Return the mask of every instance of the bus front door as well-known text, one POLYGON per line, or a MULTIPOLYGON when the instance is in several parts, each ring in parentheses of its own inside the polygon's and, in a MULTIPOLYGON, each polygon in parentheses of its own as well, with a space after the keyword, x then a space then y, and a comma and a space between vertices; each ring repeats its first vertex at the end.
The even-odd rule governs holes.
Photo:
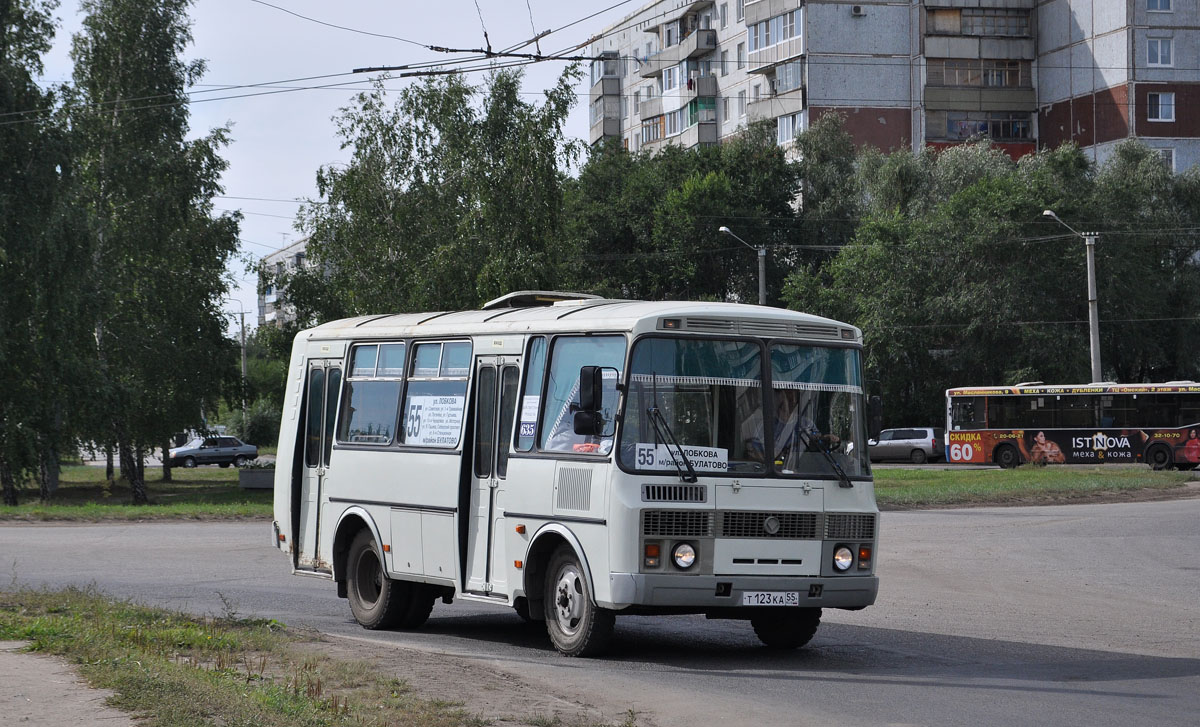
POLYGON ((511 447, 519 380, 518 361, 516 357, 487 356, 476 358, 475 412, 472 445, 472 470, 470 480, 465 586, 465 591, 499 596, 507 593, 506 571, 504 567, 503 539, 497 536, 503 531, 503 509, 500 505, 511 447))
POLYGON ((319 557, 321 497, 331 452, 337 400, 342 378, 340 360, 310 360, 306 384, 304 461, 300 477, 299 510, 299 527, 296 531, 296 567, 327 570, 331 567, 328 563, 321 563, 319 557))

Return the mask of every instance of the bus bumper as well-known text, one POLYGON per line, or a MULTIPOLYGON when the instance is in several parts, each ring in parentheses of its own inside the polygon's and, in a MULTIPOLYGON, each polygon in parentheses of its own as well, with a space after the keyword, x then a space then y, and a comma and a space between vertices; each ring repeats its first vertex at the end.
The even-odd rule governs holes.
POLYGON ((815 608, 861 608, 874 604, 878 591, 878 577, 873 575, 833 577, 791 577, 708 575, 640 574, 612 573, 610 579, 612 603, 600 603, 605 608, 622 609, 634 606, 660 607, 672 609, 682 608, 709 609, 737 608, 742 606, 742 594, 750 592, 797 592, 799 597, 799 606, 815 608))

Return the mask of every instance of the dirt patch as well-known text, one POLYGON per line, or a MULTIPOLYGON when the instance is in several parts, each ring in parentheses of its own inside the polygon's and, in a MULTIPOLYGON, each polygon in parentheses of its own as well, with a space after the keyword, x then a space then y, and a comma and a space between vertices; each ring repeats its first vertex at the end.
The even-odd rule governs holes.
POLYGON ((640 727, 654 727, 643 715, 632 718, 615 705, 603 709, 586 701, 584 695, 553 694, 547 685, 535 683, 509 671, 494 667, 480 660, 380 643, 369 639, 309 632, 305 634, 314 640, 303 644, 304 648, 338 660, 371 662, 379 670, 406 683, 420 698, 460 704, 465 711, 480 718, 493 727, 515 727, 533 724, 561 727, 597 727, 601 725, 636 725, 640 727))
POLYGON ((892 511, 971 508, 978 507, 1003 507, 1076 504, 1102 504, 1172 500, 1200 498, 1200 481, 1192 480, 1178 487, 1164 488, 1142 488, 1122 490, 1061 492, 1053 492, 1012 496, 998 495, 994 497, 951 503, 930 503, 911 507, 892 505, 880 505, 881 511, 892 511))
POLYGON ((135 723, 128 714, 107 706, 105 700, 113 693, 109 691, 90 688, 65 661, 41 654, 20 652, 26 642, 0 641, 0 683, 5 686, 0 692, 0 712, 5 718, 4 724, 19 725, 31 727, 55 727, 72 724, 102 724, 114 727, 131 727, 135 723))

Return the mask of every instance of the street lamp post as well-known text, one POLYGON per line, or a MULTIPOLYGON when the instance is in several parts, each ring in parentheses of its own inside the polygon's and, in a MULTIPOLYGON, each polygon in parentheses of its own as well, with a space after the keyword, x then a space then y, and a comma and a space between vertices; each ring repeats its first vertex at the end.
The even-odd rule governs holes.
POLYGON ((746 246, 757 251, 758 256, 759 278, 759 304, 766 306, 766 250, 765 246, 755 247, 736 235, 727 226, 720 226, 719 232, 730 236, 737 240, 746 246))
POLYGON ((1095 266, 1095 244, 1099 234, 1095 232, 1079 232, 1059 218, 1053 210, 1043 210, 1043 216, 1053 219, 1084 240, 1086 252, 1088 303, 1092 382, 1098 382, 1102 380, 1100 353, 1098 309, 1098 299, 1095 266))

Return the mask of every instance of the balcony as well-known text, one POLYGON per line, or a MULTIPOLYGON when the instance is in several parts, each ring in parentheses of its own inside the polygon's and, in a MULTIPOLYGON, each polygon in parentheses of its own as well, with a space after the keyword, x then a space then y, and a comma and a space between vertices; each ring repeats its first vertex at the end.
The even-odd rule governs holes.
POLYGON ((589 142, 593 144, 605 137, 620 137, 622 129, 622 122, 620 118, 607 117, 599 120, 590 127, 589 138, 589 142))
POLYGON ((764 73, 774 66, 792 59, 802 56, 804 52, 803 36, 797 36, 782 42, 748 53, 748 73, 764 73))
POLYGON ((661 75, 663 69, 692 58, 712 52, 717 46, 717 31, 712 29, 701 29, 693 32, 677 44, 664 49, 653 55, 647 61, 643 62, 640 74, 643 78, 651 78, 661 75))
POLYGON ((752 100, 747 106, 747 114, 750 121, 769 120, 785 115, 800 112, 806 108, 805 88, 801 87, 776 95, 766 96, 756 100, 752 100))
POLYGON ((590 94, 593 99, 601 95, 621 95, 621 79, 618 77, 603 77, 590 88, 590 94))
POLYGON ((696 75, 688 79, 688 87, 684 90, 688 99, 700 97, 714 97, 719 95, 717 77, 712 75, 700 76, 696 75))
POLYGON ((641 101, 638 105, 640 118, 647 119, 663 115, 663 104, 662 97, 660 96, 641 101))
POLYGON ((694 147, 702 144, 714 144, 718 142, 718 123, 713 122, 701 122, 687 128, 680 134, 674 138, 681 147, 688 148, 694 147))
POLYGON ((925 107, 930 110, 961 111, 968 110, 991 111, 1037 111, 1037 93, 1031 88, 957 87, 946 87, 926 86, 924 92, 925 107))

